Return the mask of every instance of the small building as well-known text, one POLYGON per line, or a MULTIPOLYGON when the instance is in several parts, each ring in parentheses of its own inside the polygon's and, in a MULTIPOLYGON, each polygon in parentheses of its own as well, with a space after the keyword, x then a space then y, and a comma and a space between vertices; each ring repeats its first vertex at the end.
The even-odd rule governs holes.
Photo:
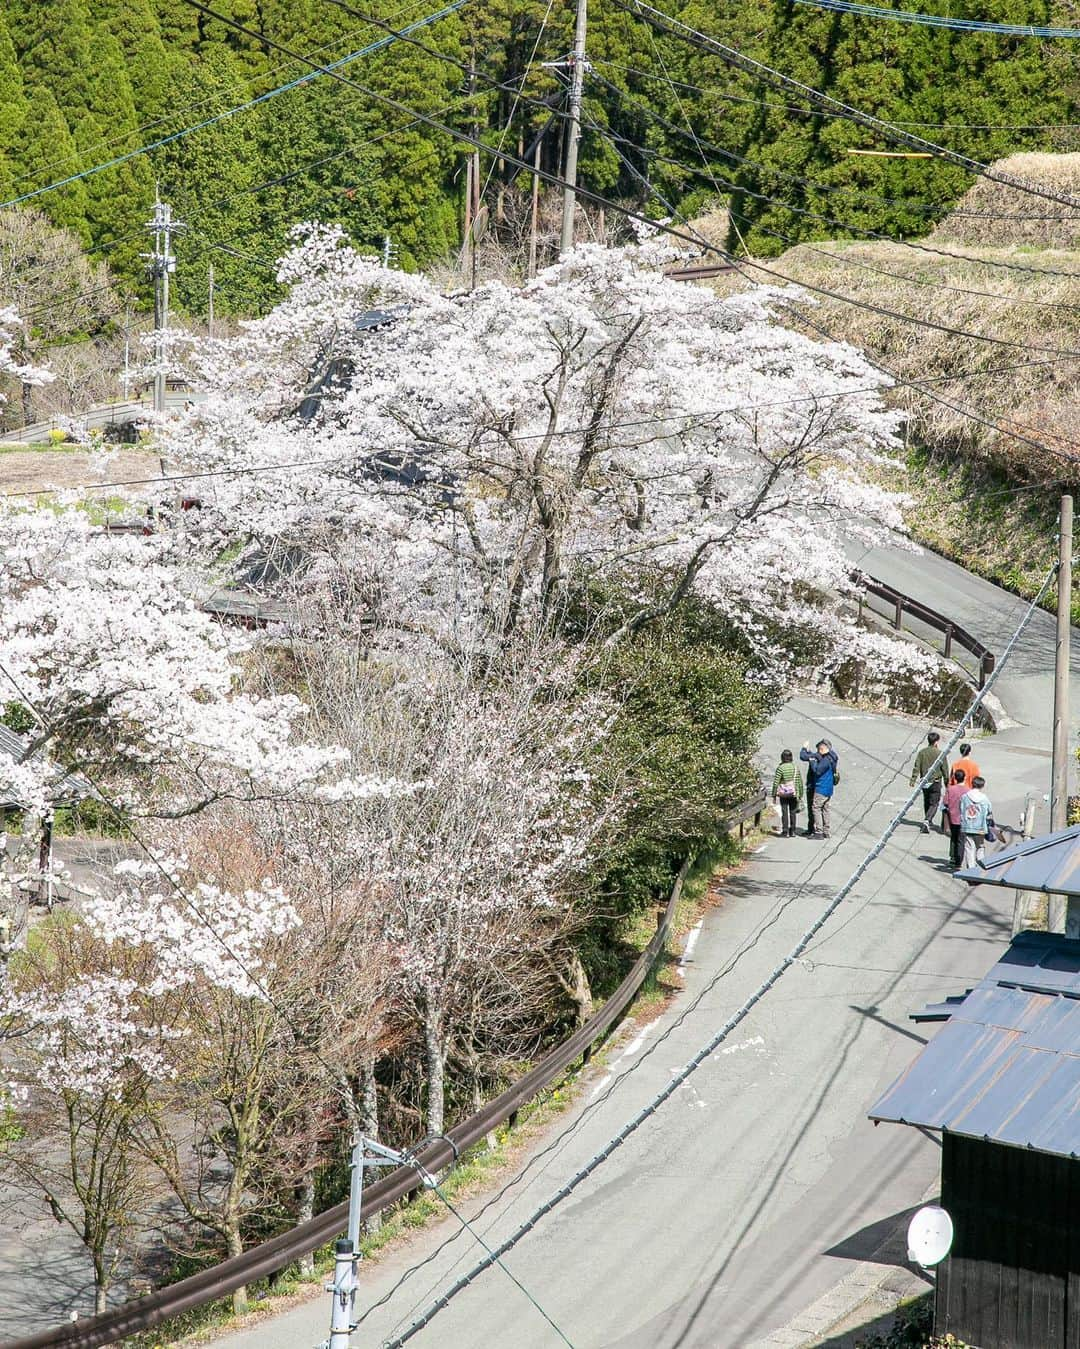
POLYGON ((868 1114, 876 1123, 893 1122, 942 1133, 941 1205, 953 1218, 954 1238, 950 1253, 937 1270, 934 1330, 983 1349, 1080 1349, 1080 941, 1041 932, 1022 932, 977 986, 912 1018, 946 1023, 868 1114))

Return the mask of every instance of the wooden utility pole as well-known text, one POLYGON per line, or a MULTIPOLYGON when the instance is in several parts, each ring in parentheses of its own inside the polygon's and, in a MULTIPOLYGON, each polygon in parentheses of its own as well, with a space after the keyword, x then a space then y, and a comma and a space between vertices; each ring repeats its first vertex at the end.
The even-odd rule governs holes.
MULTIPOLYGON (((1057 609, 1050 821, 1052 832, 1066 828, 1068 823, 1070 712, 1069 684, 1070 670, 1073 504, 1072 495, 1061 496, 1059 524, 1059 552, 1057 586, 1057 609)), ((1049 895, 1048 929, 1053 932, 1063 932, 1074 929, 1071 935, 1080 935, 1080 902, 1058 895, 1049 895)))
POLYGON ((560 249, 563 254, 573 249, 576 194, 578 147, 580 136, 581 109, 586 59, 587 0, 576 0, 576 17, 574 51, 571 60, 571 84, 564 177, 563 210, 560 249))

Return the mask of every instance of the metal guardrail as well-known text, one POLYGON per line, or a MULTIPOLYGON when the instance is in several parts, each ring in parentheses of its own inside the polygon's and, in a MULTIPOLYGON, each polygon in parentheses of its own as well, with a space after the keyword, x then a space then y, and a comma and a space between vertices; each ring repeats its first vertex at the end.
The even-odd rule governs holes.
POLYGON ((864 591, 887 601, 893 607, 892 624, 897 631, 902 630, 904 614, 908 614, 944 635, 944 657, 951 658, 954 644, 966 649, 979 661, 978 686, 982 690, 989 675, 995 667, 996 657, 986 646, 955 621, 887 584, 860 571, 851 573, 851 579, 864 591))
MULTIPOLYGON (((268 1276, 340 1236, 347 1229, 348 1205, 343 1202, 309 1221, 220 1264, 92 1318, 5 1342, 0 1349, 92 1349, 159 1325, 177 1315, 223 1297, 240 1286, 268 1276)), ((681 868, 668 901, 660 914, 656 933, 610 999, 569 1038, 546 1054, 533 1068, 483 1108, 419 1151, 416 1159, 428 1172, 437 1173, 450 1167, 461 1153, 505 1122, 514 1123, 518 1110, 560 1077, 577 1058, 588 1062, 594 1043, 609 1030, 630 1005, 665 946, 690 862, 689 857, 681 868)), ((417 1170, 402 1166, 364 1189, 362 1217, 366 1219, 421 1188, 417 1170)), ((738 807, 720 826, 726 833, 738 828, 741 837, 749 819, 759 823, 768 798, 764 791, 738 807)))

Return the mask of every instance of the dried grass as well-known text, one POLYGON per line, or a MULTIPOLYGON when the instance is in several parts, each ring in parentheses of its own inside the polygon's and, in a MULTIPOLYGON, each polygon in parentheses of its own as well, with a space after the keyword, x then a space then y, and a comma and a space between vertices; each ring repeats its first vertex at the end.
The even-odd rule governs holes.
MULTIPOLYGON (((942 220, 929 237, 932 242, 1000 248, 1029 248, 1059 250, 1080 249, 1080 211, 983 178, 977 178, 952 212, 942 220)), ((1080 153, 1058 154, 1031 152, 1008 157, 992 165, 996 170, 1080 198, 1080 153)))
MULTIPOLYGON (((810 291, 795 312, 806 315, 805 331, 821 336, 816 326, 867 351, 901 380, 931 380, 930 392, 1005 428, 1051 447, 1050 456, 915 390, 900 387, 890 396, 909 413, 909 431, 914 439, 938 448, 959 451, 999 463, 1015 476, 1080 482, 1080 357, 1056 357, 1054 351, 1080 353, 1080 283, 1067 277, 980 267, 978 257, 1080 273, 1080 251, 1027 256, 1014 250, 968 249, 970 260, 914 252, 898 243, 802 244, 763 265, 800 283, 836 292, 869 306, 1008 341, 1017 345, 1002 346, 924 327, 810 291), (963 379, 945 381, 942 376, 964 375, 963 379)), ((777 285, 776 277, 761 270, 755 279, 777 285)))

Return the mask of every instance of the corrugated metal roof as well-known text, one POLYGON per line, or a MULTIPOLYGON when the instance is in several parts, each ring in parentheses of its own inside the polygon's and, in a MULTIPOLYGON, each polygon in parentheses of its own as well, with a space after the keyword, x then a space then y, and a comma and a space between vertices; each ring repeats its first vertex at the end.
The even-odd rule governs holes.
POLYGON ((1080 824, 1033 840, 1029 840, 987 857, 982 865, 958 872, 958 877, 972 884, 990 884, 1025 890, 1032 890, 1065 895, 1080 895, 1080 824))
MULTIPOLYGON (((64 773, 58 768, 56 782, 51 785, 50 796, 53 805, 69 805, 94 794, 91 785, 82 775, 64 773)), ((0 755, 21 763, 25 758, 31 742, 29 738, 18 734, 0 722, 0 755)), ((5 798, 4 787, 0 784, 0 808, 21 808, 25 803, 18 800, 5 798)), ((40 750, 29 757, 36 759, 43 758, 40 750)))
POLYGON ((910 1124, 1066 1156, 1080 1156, 1080 942, 1054 934, 1027 932, 1020 934, 979 985, 952 1009, 949 1020, 869 1112, 871 1119, 910 1124))

